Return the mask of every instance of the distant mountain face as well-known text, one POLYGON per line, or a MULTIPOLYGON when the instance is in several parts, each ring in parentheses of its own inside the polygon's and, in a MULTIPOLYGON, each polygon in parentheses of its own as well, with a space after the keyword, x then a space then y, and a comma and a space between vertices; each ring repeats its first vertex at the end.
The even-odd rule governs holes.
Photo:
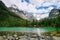
POLYGON ((37 19, 32 15, 34 14, 24 11, 24 15, 28 18, 28 20, 32 21, 37 19))
POLYGON ((12 6, 8 8, 13 12, 15 12, 15 14, 22 18, 30 21, 34 19, 36 20, 33 15, 33 14, 30 13, 22 10, 19 10, 17 6, 15 5, 10 5, 12 6))
POLYGON ((58 9, 52 9, 49 15, 49 17, 54 18, 58 16, 59 14, 60 16, 60 10, 58 9))

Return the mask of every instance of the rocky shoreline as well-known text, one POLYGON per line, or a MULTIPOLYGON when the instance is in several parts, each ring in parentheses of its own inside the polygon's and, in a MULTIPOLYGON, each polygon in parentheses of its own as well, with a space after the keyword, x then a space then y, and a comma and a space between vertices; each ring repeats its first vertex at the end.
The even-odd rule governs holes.
POLYGON ((11 32, 1 31, 0 34, 0 40, 60 40, 60 37, 53 36, 49 35, 48 36, 41 34, 40 37, 37 33, 29 32, 11 32))

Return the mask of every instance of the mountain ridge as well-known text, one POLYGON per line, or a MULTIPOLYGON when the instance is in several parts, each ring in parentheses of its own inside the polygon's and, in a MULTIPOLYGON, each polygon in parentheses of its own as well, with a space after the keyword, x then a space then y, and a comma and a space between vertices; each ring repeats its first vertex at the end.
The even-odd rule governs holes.
POLYGON ((10 11, 15 12, 15 14, 24 19, 28 20, 29 21, 36 20, 34 16, 32 16, 34 15, 26 11, 20 10, 18 8, 15 4, 13 5, 10 7, 9 6, 10 11))

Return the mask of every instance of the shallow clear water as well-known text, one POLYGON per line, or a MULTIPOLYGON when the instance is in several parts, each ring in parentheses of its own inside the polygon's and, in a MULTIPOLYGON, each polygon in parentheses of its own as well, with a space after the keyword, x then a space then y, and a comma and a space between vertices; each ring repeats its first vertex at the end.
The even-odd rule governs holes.
POLYGON ((15 27, 11 28, 13 27, 7 28, 5 27, 3 28, 4 27, 0 28, 0 31, 37 31, 37 29, 39 29, 41 31, 55 31, 56 29, 52 27, 47 27, 41 28, 27 28, 23 27, 25 28, 21 27, 15 27))

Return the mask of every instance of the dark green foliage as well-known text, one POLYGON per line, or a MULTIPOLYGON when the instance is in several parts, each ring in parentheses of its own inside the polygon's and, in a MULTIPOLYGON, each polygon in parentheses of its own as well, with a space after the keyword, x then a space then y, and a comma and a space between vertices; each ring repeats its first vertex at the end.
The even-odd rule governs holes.
MULTIPOLYGON (((26 20, 23 19, 19 17, 12 12, 10 12, 2 10, 0 13, 0 27, 13 27, 22 26, 26 26, 26 20)), ((28 22, 28 21, 27 20, 27 22, 28 22)))
POLYGON ((34 21, 30 24, 33 26, 36 25, 36 27, 51 27, 60 28, 60 16, 55 17, 57 18, 46 18, 39 21, 35 21, 33 20, 34 21))
POLYGON ((50 27, 48 26, 53 27, 60 26, 60 22, 59 19, 60 21, 60 16, 57 17, 52 19, 53 18, 48 18, 43 20, 39 22, 39 25, 43 25, 45 27, 50 27))

